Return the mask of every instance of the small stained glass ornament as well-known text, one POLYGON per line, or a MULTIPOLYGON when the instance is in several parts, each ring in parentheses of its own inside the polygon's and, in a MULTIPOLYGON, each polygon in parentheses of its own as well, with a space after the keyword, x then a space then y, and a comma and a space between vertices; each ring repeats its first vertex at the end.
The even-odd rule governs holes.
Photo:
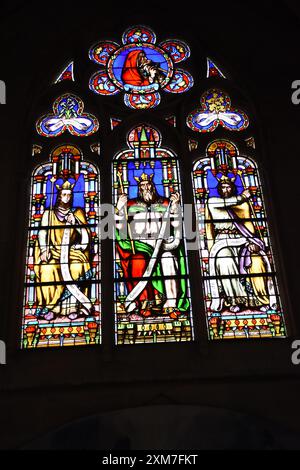
POLYGON ((198 141, 197 141, 193 139, 189 139, 188 141, 189 151, 192 151, 197 149, 198 147, 198 141))
POLYGON ((99 123, 97 118, 91 114, 83 112, 84 108, 84 103, 80 98, 72 94, 66 93, 56 99, 53 105, 53 113, 42 116, 36 123, 36 129, 38 133, 44 137, 55 137, 60 135, 67 131, 71 134, 76 136, 83 137, 89 136, 97 131, 99 127, 99 123))
POLYGON ((246 139, 245 140, 246 146, 255 149, 255 141, 254 137, 250 137, 246 139))
POLYGON ((114 130, 122 121, 122 119, 118 118, 110 118, 110 124, 111 130, 114 130))
POLYGON ((100 155, 100 142, 97 142, 92 144, 91 143, 90 148, 93 153, 98 153, 96 154, 100 155))
POLYGON ((59 83, 59 82, 67 80, 71 81, 75 81, 74 78, 74 63, 73 61, 69 63, 59 75, 55 81, 55 83, 59 83))
POLYGON ((32 156, 34 156, 40 154, 41 154, 42 150, 42 146, 41 145, 33 144, 32 147, 32 156))
POLYGON ((209 78, 215 77, 226 78, 224 74, 222 72, 213 61, 209 58, 207 58, 207 73, 206 77, 209 78))
POLYGON ((173 126, 171 127, 176 127, 176 116, 174 115, 170 115, 166 117, 165 118, 165 119, 169 125, 173 126))
POLYGON ((220 125, 230 131, 243 131, 248 127, 249 123, 248 117, 244 111, 232 107, 230 97, 226 92, 218 89, 212 89, 205 92, 200 99, 201 107, 191 112, 187 118, 187 126, 191 128, 193 131, 205 133, 206 132, 212 132, 220 125))

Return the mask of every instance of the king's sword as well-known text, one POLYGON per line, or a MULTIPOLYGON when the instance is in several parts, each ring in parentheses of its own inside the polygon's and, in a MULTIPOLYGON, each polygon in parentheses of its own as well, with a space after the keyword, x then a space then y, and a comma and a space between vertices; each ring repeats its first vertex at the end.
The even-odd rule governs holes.
POLYGON ((143 275, 143 277, 127 296, 124 303, 126 311, 130 312, 136 308, 134 301, 140 294, 145 288, 150 279, 149 279, 151 275, 154 268, 161 245, 163 241, 168 219, 171 204, 171 200, 162 218, 162 222, 161 226, 155 246, 151 257, 147 267, 143 275))
POLYGON ((75 298, 81 303, 83 308, 86 310, 87 314, 91 314, 92 304, 90 300, 75 284, 70 272, 69 265, 69 258, 70 236, 70 229, 71 225, 67 221, 64 231, 61 246, 61 253, 60 258, 61 270, 62 276, 64 281, 69 283, 66 287, 75 298))

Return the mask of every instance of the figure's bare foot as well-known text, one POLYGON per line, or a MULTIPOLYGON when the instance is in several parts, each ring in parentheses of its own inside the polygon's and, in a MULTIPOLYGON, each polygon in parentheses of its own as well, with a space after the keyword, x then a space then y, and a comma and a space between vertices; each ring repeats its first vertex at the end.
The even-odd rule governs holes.
POLYGON ((269 309, 269 306, 267 305, 263 305, 265 306, 260 307, 260 311, 265 312, 269 309))
POLYGON ((52 321, 54 319, 54 315, 53 312, 51 312, 47 313, 45 316, 44 314, 44 319, 48 321, 52 321))
POLYGON ((240 311, 240 307, 236 305, 232 305, 229 310, 234 313, 236 313, 240 311))
POLYGON ((68 317, 70 320, 74 320, 78 318, 78 314, 74 312, 70 314, 69 313, 68 317))

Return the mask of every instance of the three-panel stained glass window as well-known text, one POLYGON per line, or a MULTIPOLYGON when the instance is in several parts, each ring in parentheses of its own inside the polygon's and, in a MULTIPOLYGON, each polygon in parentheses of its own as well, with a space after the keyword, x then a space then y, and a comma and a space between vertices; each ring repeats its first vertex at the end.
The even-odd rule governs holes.
POLYGON ((22 348, 57 347, 101 344, 102 338, 102 324, 110 316, 114 316, 114 336, 116 345, 177 342, 184 343, 206 334, 194 331, 193 315, 205 315, 209 340, 286 337, 284 314, 280 297, 261 180, 255 154, 255 138, 250 133, 251 117, 226 90, 226 77, 212 59, 207 58, 207 80, 218 80, 218 84, 199 90, 199 99, 183 118, 171 108, 163 115, 164 131, 138 116, 140 111, 147 111, 150 120, 153 108, 179 97, 183 100, 193 88, 195 79, 187 69, 192 50, 181 40, 164 38, 159 42, 151 27, 135 26, 125 30, 120 43, 111 38, 103 39, 89 49, 89 58, 96 68, 85 87, 93 92, 93 99, 86 104, 79 95, 68 91, 68 84, 76 85, 76 61, 69 62, 53 82, 65 90, 57 95, 43 115, 36 118, 34 145, 34 169, 31 176, 31 192, 29 204, 22 328, 22 348), (106 118, 95 106, 95 100, 100 100, 104 107, 108 96, 119 95, 120 108, 126 113, 137 113, 136 124, 127 124, 126 117, 111 114, 106 125, 123 138, 118 151, 111 151, 111 175, 103 174, 102 142, 106 139, 100 126, 106 118), (109 278, 101 261, 101 204, 111 203, 113 278, 109 278), (185 147, 183 156, 165 143, 175 132, 185 147), (102 311, 103 286, 111 290, 113 301, 109 311, 102 311), (197 280, 198 293, 202 292, 203 303, 196 302, 190 281, 193 274, 197 280), (189 244, 187 226, 196 223, 196 244, 189 244), (190 249, 196 250, 198 258, 197 271, 190 269, 190 249), (190 185, 182 175, 182 159, 190 170, 190 185), (101 200, 102 189, 106 195, 111 185, 111 201, 101 200), (49 153, 43 151, 45 143, 54 142, 49 153), (214 138, 214 131, 222 129, 222 137, 214 138), (176 65, 186 60, 185 70, 176 65), (192 213, 193 220, 185 216, 192 213))

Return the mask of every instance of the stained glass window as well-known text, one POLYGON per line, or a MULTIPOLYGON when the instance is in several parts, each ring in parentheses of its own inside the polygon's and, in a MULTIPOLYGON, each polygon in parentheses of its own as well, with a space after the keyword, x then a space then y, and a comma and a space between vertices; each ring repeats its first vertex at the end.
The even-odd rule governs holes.
POLYGON ((100 238, 98 225, 99 219, 99 172, 95 165, 84 161, 80 148, 65 144, 55 148, 48 163, 40 164, 32 174, 31 198, 28 233, 22 332, 22 348, 28 348, 95 344, 100 342, 100 238))
POLYGON ((195 162, 193 169, 193 182, 196 210, 198 220, 201 268, 203 279, 207 326, 210 339, 215 340, 223 339, 284 337, 286 333, 283 313, 280 301, 267 219, 259 174, 256 163, 250 157, 240 155, 237 146, 228 140, 215 140, 208 145, 206 156, 195 162))
POLYGON ((111 130, 114 130, 122 121, 122 119, 118 118, 112 118, 111 116, 110 120, 110 124, 111 130))
POLYGON ((58 83, 62 81, 67 80, 74 81, 74 63, 72 60, 63 70, 59 75, 55 81, 55 83, 58 83))
POLYGON ((173 127, 176 127, 176 116, 172 115, 168 115, 170 116, 166 116, 165 119, 168 123, 169 124, 173 127))
POLYGON ((184 42, 177 40, 166 40, 158 44, 155 33, 151 29, 144 26, 135 26, 127 29, 122 36, 122 46, 112 41, 102 41, 91 48, 89 52, 89 59, 103 67, 99 72, 94 73, 90 79, 89 86, 92 91, 101 95, 114 95, 124 91, 124 103, 131 109, 146 109, 153 108, 159 105, 161 99, 160 90, 178 94, 188 91, 193 85, 193 78, 188 72, 177 67, 177 63, 184 61, 190 56, 190 49, 184 42))
POLYGON ((56 137, 67 131, 73 135, 81 137, 86 137, 96 132, 99 127, 99 123, 96 117, 91 114, 83 112, 84 108, 84 104, 80 97, 67 93, 56 99, 53 105, 53 113, 51 113, 41 117, 36 124, 36 129, 39 134, 44 137, 56 137))
POLYGON ((209 58, 207 58, 207 73, 206 77, 209 78, 215 77, 226 78, 217 65, 209 58))
POLYGON ((174 153, 161 147, 161 135, 158 130, 147 125, 141 125, 134 128, 128 135, 128 148, 117 155, 113 163, 113 199, 115 207, 116 229, 114 252, 115 259, 114 266, 115 285, 114 289, 116 324, 116 343, 127 344, 191 341, 193 335, 187 261, 184 237, 180 178, 177 158, 174 153))
MULTIPOLYGON (((99 136, 99 116, 92 114, 74 88, 74 61, 62 67, 55 81, 54 89, 65 88, 35 124, 36 142, 32 142, 32 158, 41 160, 32 175, 26 258, 25 288, 22 315, 22 348, 56 347, 99 344, 101 340, 101 283, 113 291, 114 333, 116 345, 193 341, 194 335, 187 255, 188 211, 183 205, 179 160, 173 151, 163 146, 161 132, 152 125, 141 123, 131 129, 127 136, 127 148, 120 147, 107 163, 112 166, 113 239, 111 243, 113 258, 113 280, 100 267, 100 183, 98 166, 105 163, 101 160, 110 138, 106 133, 99 136), (84 153, 76 144, 84 139, 84 153), (73 139, 63 145, 63 137, 73 139), (93 157, 90 163, 86 153, 93 157)), ((135 112, 145 111, 154 117, 158 111, 153 111, 164 98, 169 104, 155 117, 161 119, 170 136, 180 134, 184 127, 188 134, 181 141, 186 166, 192 173, 201 269, 208 334, 211 340, 250 338, 286 337, 284 313, 281 305, 273 256, 259 173, 255 161, 247 155, 240 155, 237 145, 222 135, 239 138, 251 156, 255 153, 255 142, 247 114, 223 88, 228 82, 224 74, 213 60, 206 58, 207 70, 205 82, 213 84, 202 90, 199 102, 183 117, 184 101, 180 100, 193 87, 194 81, 188 69, 190 48, 184 41, 170 38, 161 38, 147 25, 129 26, 117 40, 103 39, 93 45, 79 65, 84 68, 79 75, 89 77, 84 86, 92 92, 93 109, 103 112, 103 120, 117 139, 135 112), (117 110, 118 97, 112 98, 112 114, 108 114, 99 102, 119 94, 125 107, 117 110), (205 153, 193 164, 194 157, 203 147, 203 141, 210 142, 205 153), (215 140, 208 138, 216 133, 215 140)), ((107 195, 109 181, 105 177, 101 193, 107 195)))
POLYGON ((228 94, 218 89, 211 89, 204 93, 201 98, 201 106, 189 114, 187 118, 187 125, 194 131, 205 133, 206 132, 212 132, 220 125, 224 128, 230 131, 241 131, 246 129, 249 124, 249 119, 245 112, 239 109, 232 107, 230 98, 228 94))

